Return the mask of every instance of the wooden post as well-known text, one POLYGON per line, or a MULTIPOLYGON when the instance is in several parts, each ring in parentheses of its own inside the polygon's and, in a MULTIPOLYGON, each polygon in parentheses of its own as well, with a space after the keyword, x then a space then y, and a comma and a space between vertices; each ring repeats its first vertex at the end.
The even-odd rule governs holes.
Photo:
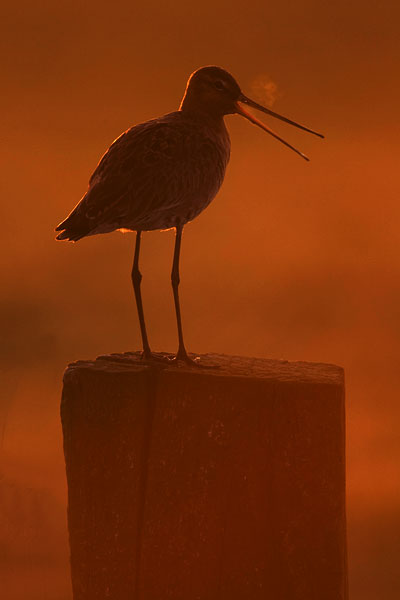
POLYGON ((137 354, 128 353, 73 363, 65 372, 61 410, 68 485, 68 515, 74 600, 343 600, 347 599, 345 511, 345 433, 343 369, 332 365, 213 355, 201 356, 201 361, 217 368, 197 368, 143 364, 137 354))

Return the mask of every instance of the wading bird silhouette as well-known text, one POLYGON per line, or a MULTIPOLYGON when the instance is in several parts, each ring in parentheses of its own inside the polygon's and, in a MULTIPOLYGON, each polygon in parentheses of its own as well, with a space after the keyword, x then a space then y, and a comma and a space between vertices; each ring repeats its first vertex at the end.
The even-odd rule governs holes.
POLYGON ((307 160, 306 156, 283 139, 245 109, 246 105, 320 137, 324 136, 270 110, 245 96, 234 78, 224 69, 214 66, 207 66, 197 70, 190 76, 179 110, 132 127, 115 140, 103 156, 90 179, 87 192, 65 220, 55 228, 60 232, 56 240, 77 241, 83 237, 120 230, 136 231, 136 239, 133 266, 131 274, 138 314, 143 347, 143 359, 158 359, 151 351, 146 330, 140 285, 142 276, 139 270, 139 256, 142 231, 176 229, 175 245, 171 277, 177 322, 179 344, 177 354, 173 360, 196 364, 188 355, 184 343, 178 290, 179 282, 179 262, 183 226, 201 213, 214 198, 222 184, 230 154, 230 140, 223 117, 229 114, 238 114, 255 124, 307 160))

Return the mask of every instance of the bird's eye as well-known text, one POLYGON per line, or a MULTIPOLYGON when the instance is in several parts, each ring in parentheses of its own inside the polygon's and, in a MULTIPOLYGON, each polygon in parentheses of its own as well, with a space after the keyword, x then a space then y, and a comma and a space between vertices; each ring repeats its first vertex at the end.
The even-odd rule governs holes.
POLYGON ((222 81, 218 80, 214 82, 214 85, 217 90, 222 91, 226 88, 225 87, 222 81))

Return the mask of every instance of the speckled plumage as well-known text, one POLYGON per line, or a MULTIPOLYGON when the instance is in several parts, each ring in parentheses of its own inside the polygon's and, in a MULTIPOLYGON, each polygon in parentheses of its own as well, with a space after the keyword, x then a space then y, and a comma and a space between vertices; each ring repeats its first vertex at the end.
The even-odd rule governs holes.
POLYGON ((230 152, 229 135, 224 125, 216 131, 212 126, 199 122, 182 112, 177 111, 133 127, 117 138, 104 155, 90 179, 88 191, 66 220, 61 223, 57 229, 64 229, 71 239, 78 239, 84 236, 110 232, 118 229, 139 230, 167 229, 192 220, 210 203, 217 193, 223 181, 230 152))

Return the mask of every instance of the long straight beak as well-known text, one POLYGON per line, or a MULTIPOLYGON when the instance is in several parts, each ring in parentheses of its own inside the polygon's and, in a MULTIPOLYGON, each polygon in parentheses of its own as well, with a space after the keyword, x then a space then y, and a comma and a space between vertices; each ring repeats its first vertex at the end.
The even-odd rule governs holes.
POLYGON ((241 94, 236 104, 236 112, 254 124, 258 126, 285 145, 304 158, 305 160, 309 161, 309 159, 306 155, 287 142, 272 130, 246 110, 241 104, 245 104, 276 118, 292 125, 298 128, 322 138, 325 138, 322 134, 315 131, 276 113, 241 94))

